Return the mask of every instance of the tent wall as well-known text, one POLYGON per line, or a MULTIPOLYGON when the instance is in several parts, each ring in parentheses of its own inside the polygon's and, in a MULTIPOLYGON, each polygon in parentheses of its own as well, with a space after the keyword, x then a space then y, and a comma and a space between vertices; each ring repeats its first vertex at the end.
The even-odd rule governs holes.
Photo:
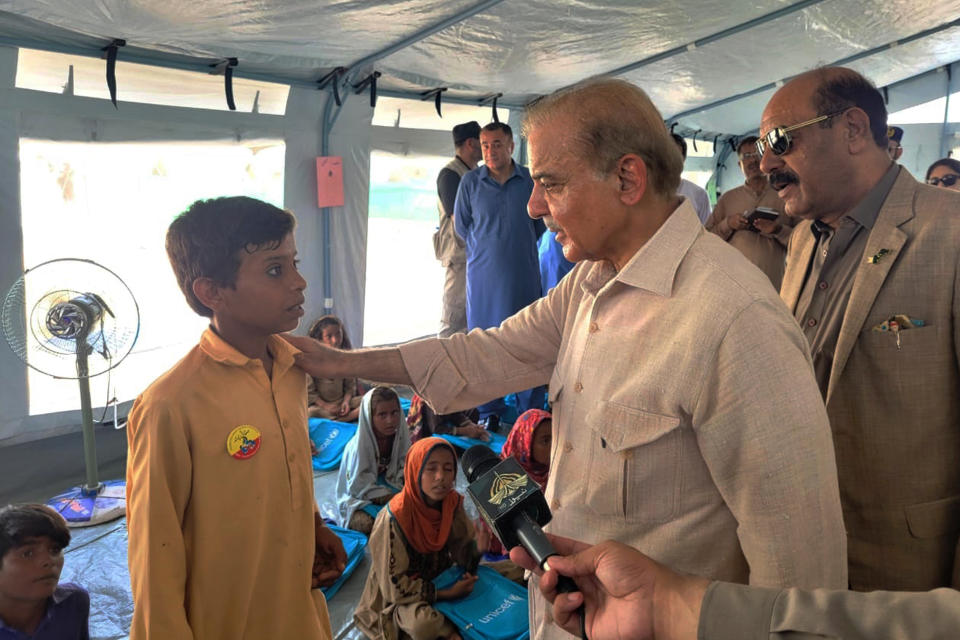
MULTIPOLYGON (((346 102, 329 135, 329 155, 341 156, 343 160, 345 206, 331 208, 331 245, 332 309, 345 323, 352 342, 356 345, 363 344, 363 328, 370 165, 372 109, 364 96, 346 102)), ((315 290, 314 297, 320 293, 315 290)))
MULTIPOLYGON (((302 270, 308 281, 305 324, 322 313, 324 260, 321 235, 321 212, 317 206, 315 160, 321 153, 323 93, 301 89, 291 89, 286 116, 214 111, 122 102, 117 110, 108 101, 19 89, 15 88, 17 48, 0 47, 0 268, 0 287, 4 291, 22 274, 23 266, 18 150, 20 136, 66 141, 126 142, 137 141, 185 141, 283 139, 286 145, 284 205, 296 213, 298 220, 297 238, 302 270)), ((364 259, 369 173, 369 124, 373 111, 358 100, 349 105, 337 122, 338 133, 330 138, 330 155, 344 156, 346 206, 332 210, 331 266, 335 312, 342 316, 356 336, 362 333, 364 259)), ((79 410, 29 416, 26 367, 5 345, 0 345, 0 446, 77 429, 80 421, 79 410)), ((131 395, 140 390, 122 389, 131 395)))
MULTIPOLYGON (((19 110, 8 107, 6 100, 0 100, 0 136, 0 282, 4 290, 15 281, 23 269, 22 257, 23 249, 20 221, 19 165, 18 154, 18 126, 19 110)), ((0 344, 0 439, 23 430, 19 422, 27 413, 27 380, 26 365, 4 344, 0 344)), ((17 52, 16 48, 0 47, 0 92, 6 94, 15 83, 17 52)))
POLYGON ((360 99, 349 101, 339 115, 332 130, 326 155, 342 157, 345 206, 330 208, 330 266, 332 291, 324 293, 324 275, 323 212, 317 205, 316 158, 323 155, 323 118, 325 94, 298 87, 291 87, 285 118, 285 206, 298 216, 297 237, 301 271, 308 283, 304 318, 298 332, 305 333, 312 322, 329 308, 344 321, 348 334, 357 345, 362 341, 367 218, 369 193, 370 124, 374 110, 360 99))

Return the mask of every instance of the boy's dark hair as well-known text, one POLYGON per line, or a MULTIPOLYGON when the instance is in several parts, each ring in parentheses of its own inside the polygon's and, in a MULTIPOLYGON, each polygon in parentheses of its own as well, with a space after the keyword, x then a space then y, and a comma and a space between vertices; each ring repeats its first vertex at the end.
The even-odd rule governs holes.
POLYGON ((501 122, 492 122, 485 125, 482 129, 482 131, 493 132, 501 131, 501 132, 505 133, 507 137, 512 138, 513 135, 511 127, 505 123, 501 122))
POLYGON ((379 386, 372 389, 371 402, 371 412, 376 411, 377 404, 383 402, 396 402, 399 406, 399 395, 390 387, 379 386))
MULTIPOLYGON (((866 113, 869 119, 871 135, 876 145, 886 150, 888 144, 887 129, 887 112, 882 95, 868 79, 856 72, 847 69, 842 73, 828 76, 815 91, 812 102, 819 115, 834 114, 853 107, 858 107, 866 113)), ((822 127, 830 128, 833 122, 832 118, 821 123, 822 127)))
POLYGON ((11 549, 21 546, 30 538, 46 537, 50 539, 61 548, 66 548, 70 541, 71 535, 64 519, 55 511, 46 505, 36 504, 21 504, 17 505, 9 505, 0 509, 0 567, 4 557, 11 549))
POLYGON ((212 317, 213 311, 201 303, 193 291, 193 282, 200 277, 210 278, 220 287, 233 287, 241 260, 240 251, 255 252, 261 248, 276 248, 295 227, 295 218, 291 213, 272 205, 250 197, 236 196, 196 201, 174 219, 167 230, 166 250, 180 287, 192 309, 201 316, 212 317))
POLYGON ((352 345, 348 337, 344 326, 341 320, 336 315, 324 315, 315 321, 311 326, 308 332, 308 336, 316 340, 321 340, 323 329, 332 326, 340 327, 342 338, 340 348, 346 350, 352 349, 352 345))

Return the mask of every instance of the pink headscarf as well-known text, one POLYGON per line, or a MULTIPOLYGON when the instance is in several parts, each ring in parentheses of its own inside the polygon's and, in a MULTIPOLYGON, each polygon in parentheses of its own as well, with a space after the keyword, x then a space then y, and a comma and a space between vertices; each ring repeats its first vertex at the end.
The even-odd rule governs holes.
POLYGON ((551 413, 537 409, 530 409, 519 416, 518 421, 514 424, 501 453, 501 458, 514 457, 534 481, 544 490, 549 474, 549 467, 534 461, 532 450, 535 431, 541 422, 552 419, 551 413))

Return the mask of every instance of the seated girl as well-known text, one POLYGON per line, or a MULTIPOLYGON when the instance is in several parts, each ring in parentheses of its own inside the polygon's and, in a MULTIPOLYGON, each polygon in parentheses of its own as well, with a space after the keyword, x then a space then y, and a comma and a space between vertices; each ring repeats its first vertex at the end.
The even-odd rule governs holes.
MULTIPOLYGON (((552 438, 552 417, 549 412, 538 409, 531 409, 521 414, 513 426, 501 453, 501 459, 513 457, 533 480, 539 485, 541 490, 545 490, 548 478, 552 438)), ((478 546, 492 556, 502 556, 507 552, 482 520, 478 529, 478 546)), ((498 571, 513 578, 499 567, 495 567, 498 571)))
POLYGON ((407 419, 407 424, 410 430, 412 442, 438 434, 448 434, 489 441, 489 433, 477 423, 479 419, 479 412, 475 409, 447 414, 436 414, 428 404, 418 395, 413 395, 407 419))
POLYGON ((389 387, 376 387, 362 397, 357 433, 346 445, 339 471, 337 488, 338 524, 369 536, 378 512, 402 487, 404 482, 404 461, 410 445, 409 436, 397 394, 389 387))
POLYGON ((354 616, 358 626, 367 637, 394 640, 402 638, 429 639, 461 639, 457 629, 431 605, 439 600, 454 600, 468 595, 473 589, 478 554, 473 539, 473 527, 463 508, 463 497, 454 490, 456 474, 456 457, 452 446, 441 438, 430 437, 418 441, 411 446, 406 462, 404 487, 378 516, 370 538, 371 567, 364 590, 354 616), (456 563, 468 571, 450 589, 437 590, 431 580, 456 563))
MULTIPOLYGON (((357 378, 347 378, 325 379, 311 377, 308 389, 308 413, 310 417, 316 417, 345 422, 354 422, 358 418, 360 399, 357 395, 357 378)), ((352 348, 341 320, 334 315, 325 315, 318 319, 309 329, 309 336, 331 347, 348 350, 352 348)))

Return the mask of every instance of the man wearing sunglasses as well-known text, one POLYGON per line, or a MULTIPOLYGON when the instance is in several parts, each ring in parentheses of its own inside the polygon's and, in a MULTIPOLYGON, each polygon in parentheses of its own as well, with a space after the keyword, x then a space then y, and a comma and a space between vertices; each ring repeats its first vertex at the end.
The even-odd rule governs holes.
POLYGON ((769 185, 759 166, 760 156, 756 148, 756 136, 748 136, 740 140, 737 150, 740 167, 745 177, 745 184, 723 193, 705 226, 738 250, 767 275, 775 289, 779 290, 784 272, 784 261, 787 243, 794 225, 790 217, 784 214, 784 207, 777 194, 769 185), (775 220, 757 218, 751 223, 747 218, 758 206, 776 211, 781 215, 775 220))
POLYGON ((924 590, 945 586, 960 587, 960 563, 956 562, 960 520, 960 380, 960 325, 960 195, 919 183, 887 154, 886 110, 881 94, 860 74, 845 68, 822 68, 796 77, 775 93, 763 112, 758 149, 762 154, 761 166, 791 215, 803 219, 790 238, 781 297, 794 314, 810 343, 816 377, 827 406, 834 437, 848 542, 850 585, 857 590, 924 590))

